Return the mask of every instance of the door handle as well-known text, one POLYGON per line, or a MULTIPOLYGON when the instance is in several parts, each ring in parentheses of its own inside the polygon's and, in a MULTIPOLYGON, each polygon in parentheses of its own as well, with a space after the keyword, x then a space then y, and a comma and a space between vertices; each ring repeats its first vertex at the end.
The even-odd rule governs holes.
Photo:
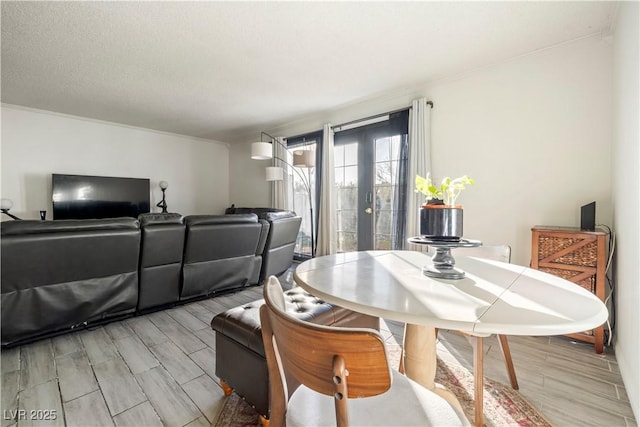
POLYGON ((373 213, 373 209, 370 207, 366 208, 364 211, 366 212, 364 213, 371 214, 373 213))

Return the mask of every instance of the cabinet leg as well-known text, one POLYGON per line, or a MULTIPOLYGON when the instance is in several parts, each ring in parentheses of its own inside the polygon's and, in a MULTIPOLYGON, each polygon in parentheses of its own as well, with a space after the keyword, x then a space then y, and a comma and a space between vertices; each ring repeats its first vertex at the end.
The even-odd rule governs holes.
POLYGON ((604 328, 600 327, 593 330, 595 343, 594 341, 595 348, 595 352, 598 354, 602 354, 604 350, 604 328))

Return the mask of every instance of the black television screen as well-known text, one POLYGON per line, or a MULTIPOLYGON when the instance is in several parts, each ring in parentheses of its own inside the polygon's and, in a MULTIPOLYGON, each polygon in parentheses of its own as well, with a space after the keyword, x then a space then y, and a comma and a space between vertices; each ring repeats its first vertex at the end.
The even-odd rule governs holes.
POLYGON ((150 212, 150 184, 149 179, 91 176, 52 174, 52 188, 53 216, 54 220, 63 219, 80 219, 130 217, 137 218, 138 214, 150 212))
POLYGON ((596 204, 597 202, 594 201, 590 203, 581 207, 581 229, 584 230, 594 231, 595 229, 596 204))

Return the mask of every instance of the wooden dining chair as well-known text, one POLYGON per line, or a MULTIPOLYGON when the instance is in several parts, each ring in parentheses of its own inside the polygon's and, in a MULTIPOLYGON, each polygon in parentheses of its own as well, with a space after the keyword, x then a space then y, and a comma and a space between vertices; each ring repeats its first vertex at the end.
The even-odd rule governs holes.
POLYGON ((260 312, 263 339, 268 366, 270 386, 270 413, 269 424, 273 427, 301 425, 335 425, 340 426, 359 425, 372 426, 376 425, 395 426, 407 425, 440 426, 468 425, 468 421, 460 410, 456 409, 441 397, 416 383, 389 367, 384 341, 378 331, 372 329, 323 326, 304 322, 285 313, 283 293, 278 279, 271 275, 264 287, 265 304, 260 312))

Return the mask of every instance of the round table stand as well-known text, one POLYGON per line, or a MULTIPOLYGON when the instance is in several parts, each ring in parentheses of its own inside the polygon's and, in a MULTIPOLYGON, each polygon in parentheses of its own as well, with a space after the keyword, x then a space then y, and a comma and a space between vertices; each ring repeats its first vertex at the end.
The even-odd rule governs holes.
POLYGON ((424 244, 434 247, 436 251, 432 258, 433 264, 422 268, 422 273, 427 276, 435 278, 457 280, 461 279, 465 277, 465 272, 455 268, 455 259, 451 253, 451 248, 464 247, 477 247, 483 245, 480 241, 464 239, 456 241, 450 241, 434 240, 422 237, 413 237, 409 239, 409 243, 424 244))
POLYGON ((432 256, 433 265, 426 266, 422 268, 422 273, 427 276, 436 278, 449 279, 461 279, 465 277, 465 272, 454 268, 455 262, 455 258, 452 256, 450 248, 442 247, 436 247, 436 253, 432 256))

